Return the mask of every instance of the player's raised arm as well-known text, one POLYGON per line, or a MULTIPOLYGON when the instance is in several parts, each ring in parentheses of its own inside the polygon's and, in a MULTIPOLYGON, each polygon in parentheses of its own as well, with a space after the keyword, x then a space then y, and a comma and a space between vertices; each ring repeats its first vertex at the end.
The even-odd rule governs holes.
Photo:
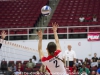
POLYGON ((6 35, 6 33, 7 32, 3 31, 1 33, 1 39, 5 39, 6 35))
MULTIPOLYGON (((6 36, 6 32, 4 31, 2 31, 1 34, 1 39, 3 39, 4 40, 6 36)), ((2 45, 0 42, 0 47, 1 49, 2 45)))
POLYGON ((56 44, 57 46, 57 50, 61 50, 61 49, 58 36, 57 31, 58 25, 55 21, 55 23, 52 23, 52 25, 53 29, 52 27, 54 35, 56 44))
POLYGON ((42 50, 42 39, 43 35, 42 34, 42 30, 38 30, 40 31, 37 31, 38 37, 39 38, 38 45, 38 50, 40 58, 42 58, 44 56, 42 50))

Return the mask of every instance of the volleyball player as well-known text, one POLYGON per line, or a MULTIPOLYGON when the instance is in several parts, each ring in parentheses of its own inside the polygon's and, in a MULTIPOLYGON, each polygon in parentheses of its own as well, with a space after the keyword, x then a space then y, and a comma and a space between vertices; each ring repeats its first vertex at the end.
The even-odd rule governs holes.
MULTIPOLYGON (((2 31, 1 34, 1 39, 3 39, 4 40, 6 36, 6 32, 4 31, 2 31)), ((1 49, 2 45, 0 42, 0 47, 1 49)))
POLYGON ((52 27, 55 39, 55 42, 57 43, 52 42, 49 42, 47 46, 47 50, 48 56, 46 57, 44 57, 44 55, 42 51, 42 39, 43 35, 42 34, 42 30, 40 30, 37 32, 39 39, 38 45, 38 49, 39 55, 43 64, 46 68, 50 74, 51 75, 68 75, 64 66, 64 63, 63 59, 64 59, 61 51, 61 47, 60 46, 58 37, 57 32, 58 24, 56 23, 52 23, 53 29, 52 27))

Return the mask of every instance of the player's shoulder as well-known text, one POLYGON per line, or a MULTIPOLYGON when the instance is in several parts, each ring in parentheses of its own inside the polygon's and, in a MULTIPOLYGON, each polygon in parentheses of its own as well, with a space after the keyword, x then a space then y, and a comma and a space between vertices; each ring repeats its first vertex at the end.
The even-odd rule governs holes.
POLYGON ((47 59, 47 57, 42 57, 41 61, 46 61, 47 59))
POLYGON ((44 57, 43 56, 41 60, 43 61, 46 61, 54 57, 55 56, 57 56, 60 52, 61 54, 61 50, 57 50, 54 52, 54 56, 48 55, 50 56, 44 57))
POLYGON ((62 51, 60 50, 56 50, 55 53, 56 54, 60 53, 62 51))

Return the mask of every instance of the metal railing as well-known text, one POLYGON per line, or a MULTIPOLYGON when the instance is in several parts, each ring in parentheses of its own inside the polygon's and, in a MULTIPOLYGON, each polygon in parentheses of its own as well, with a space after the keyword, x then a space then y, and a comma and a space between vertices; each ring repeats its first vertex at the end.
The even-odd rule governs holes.
MULTIPOLYGON (((25 36, 23 35, 27 36, 27 40, 29 40, 30 36, 35 36, 38 34, 34 33, 30 33, 30 30, 34 30, 41 29, 47 30, 47 33, 42 34, 47 36, 47 40, 49 35, 53 35, 53 33, 51 33, 50 34, 49 29, 52 29, 52 27, 34 27, 32 28, 4 28, 0 29, 0 31, 5 30, 8 32, 8 36, 7 34, 8 37, 8 41, 10 38, 10 36, 25 36), (11 31, 22 31, 23 30, 27 30, 27 34, 10 34, 11 31)), ((61 28, 68 30, 64 33, 59 33, 58 31, 58 34, 66 34, 67 36, 67 40, 70 33, 71 34, 81 34, 94 33, 100 33, 100 32, 90 32, 90 28, 96 28, 100 27, 100 25, 95 25, 93 26, 68 26, 58 27, 58 29, 63 29, 61 28), (69 29, 75 29, 76 28, 86 28, 87 32, 69 32, 69 29)))

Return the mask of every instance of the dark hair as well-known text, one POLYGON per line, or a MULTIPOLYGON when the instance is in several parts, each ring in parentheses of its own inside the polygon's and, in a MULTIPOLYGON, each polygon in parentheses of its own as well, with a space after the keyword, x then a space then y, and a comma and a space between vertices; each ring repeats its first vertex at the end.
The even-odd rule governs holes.
POLYGON ((28 59, 31 61, 32 61, 32 59, 28 59))
POLYGON ((49 42, 47 46, 48 51, 50 54, 51 55, 55 57, 56 59, 61 60, 64 64, 64 60, 61 59, 56 56, 54 56, 54 52, 55 52, 57 48, 55 43, 53 42, 49 42))
POLYGON ((51 56, 52 55, 53 55, 56 50, 56 44, 53 42, 49 42, 47 46, 47 49, 51 56))
POLYGON ((36 60, 36 56, 34 54, 33 59, 36 60))
POLYGON ((88 60, 88 58, 85 58, 86 63, 88 60))
POLYGON ((41 62, 41 59, 39 59, 39 62, 41 62))

